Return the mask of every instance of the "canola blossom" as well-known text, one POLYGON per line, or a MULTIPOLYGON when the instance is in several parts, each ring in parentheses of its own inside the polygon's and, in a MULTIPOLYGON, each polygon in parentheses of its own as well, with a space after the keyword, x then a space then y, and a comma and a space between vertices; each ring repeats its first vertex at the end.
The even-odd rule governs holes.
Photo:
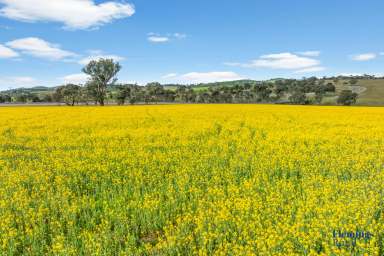
POLYGON ((161 105, 155 106, 99 107, 0 107, 0 255, 384 255, 384 108, 364 107, 328 107, 261 105, 161 105))

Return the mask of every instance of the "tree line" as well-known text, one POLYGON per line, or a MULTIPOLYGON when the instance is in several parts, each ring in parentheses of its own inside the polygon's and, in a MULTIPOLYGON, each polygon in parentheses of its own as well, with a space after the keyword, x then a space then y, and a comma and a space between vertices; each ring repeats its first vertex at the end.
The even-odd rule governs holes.
MULTIPOLYGON (((0 93, 0 103, 9 102, 58 102, 73 106, 77 104, 94 104, 103 106, 107 103, 112 103, 122 105, 126 104, 171 102, 186 103, 264 103, 299 104, 321 104, 325 96, 337 96, 337 103, 343 105, 351 105, 356 103, 358 95, 350 90, 343 90, 337 94, 335 85, 341 77, 327 78, 319 78, 313 77, 299 80, 295 79, 279 79, 261 82, 249 80, 228 82, 224 85, 219 83, 215 84, 185 85, 178 84, 162 85, 156 81, 142 86, 135 84, 117 84, 117 75, 121 68, 120 64, 110 59, 101 59, 92 61, 81 70, 90 78, 85 85, 68 84, 57 87, 54 91, 40 95, 21 91, 15 95, 11 95, 4 93, 0 93)), ((359 78, 349 78, 350 81, 343 79, 344 83, 354 86, 358 83, 359 78)), ((367 78, 366 74, 363 78, 367 78)))

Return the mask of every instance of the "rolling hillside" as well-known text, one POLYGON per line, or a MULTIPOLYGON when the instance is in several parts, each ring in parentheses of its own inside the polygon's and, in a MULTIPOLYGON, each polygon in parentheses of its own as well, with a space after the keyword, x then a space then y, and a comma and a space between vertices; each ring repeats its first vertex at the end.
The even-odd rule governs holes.
MULTIPOLYGON (((336 94, 343 90, 351 90, 359 94, 358 100, 356 105, 363 105, 384 106, 384 79, 363 79, 358 81, 356 85, 345 84, 349 81, 347 80, 341 80, 335 83, 336 89, 336 94)), ((331 96, 324 99, 324 104, 334 104, 336 101, 336 96, 331 96)))
POLYGON ((359 81, 359 84, 363 87, 367 89, 358 95, 360 95, 360 96, 358 100, 358 104, 363 105, 384 105, 384 79, 380 79, 376 80, 363 80, 359 81))

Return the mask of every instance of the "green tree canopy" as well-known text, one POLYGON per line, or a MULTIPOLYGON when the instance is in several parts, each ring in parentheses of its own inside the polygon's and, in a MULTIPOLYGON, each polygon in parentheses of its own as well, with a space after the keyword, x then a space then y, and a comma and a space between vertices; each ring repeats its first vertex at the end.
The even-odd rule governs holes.
POLYGON ((90 80, 93 87, 94 96, 97 103, 98 103, 103 107, 106 95, 106 91, 108 86, 114 84, 117 80, 116 75, 121 69, 120 64, 112 59, 104 59, 102 58, 98 60, 93 60, 84 67, 82 71, 86 74, 90 76, 90 80))

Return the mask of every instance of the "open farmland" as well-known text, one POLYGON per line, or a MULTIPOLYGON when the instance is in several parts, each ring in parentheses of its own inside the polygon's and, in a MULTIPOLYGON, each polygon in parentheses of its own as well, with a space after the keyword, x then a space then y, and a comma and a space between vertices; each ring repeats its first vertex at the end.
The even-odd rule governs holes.
MULTIPOLYGON (((358 80, 357 84, 354 86, 350 84, 348 79, 341 79, 335 83, 336 88, 336 92, 339 93, 343 90, 351 90, 354 92, 358 93, 357 105, 374 106, 384 106, 384 79, 364 79, 358 80)), ((328 104, 336 104, 336 97, 332 97, 334 98, 329 100, 328 104)), ((331 79, 327 81, 332 82, 331 79)))
POLYGON ((0 255, 318 255, 384 255, 384 109, 372 107, 335 107, 256 105, 164 105, 158 106, 108 107, 0 107, 0 255), (335 231, 346 232, 362 231, 373 235, 355 240, 356 244, 347 246, 351 239, 338 237, 335 245, 335 231))

